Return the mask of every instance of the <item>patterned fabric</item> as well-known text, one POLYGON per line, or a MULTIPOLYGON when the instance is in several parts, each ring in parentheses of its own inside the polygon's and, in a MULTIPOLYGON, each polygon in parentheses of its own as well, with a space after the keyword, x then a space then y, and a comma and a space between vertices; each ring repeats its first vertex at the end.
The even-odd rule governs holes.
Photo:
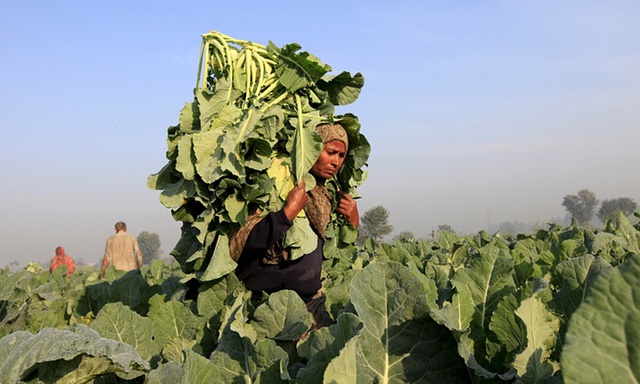
MULTIPOLYGON (((253 229, 263 218, 262 216, 263 210, 258 209, 248 217, 247 222, 245 225, 231 235, 229 245, 231 258, 237 262, 241 255, 250 233, 253 229)), ((266 252, 262 258, 262 263, 270 265, 276 265, 288 260, 289 260, 289 255, 288 251, 280 246, 279 242, 275 242, 266 252)))
POLYGON ((262 219, 261 215, 263 211, 262 209, 258 209, 248 216, 246 224, 235 232, 231 234, 230 239, 230 244, 229 245, 231 258, 236 262, 237 262, 241 254, 248 237, 251 231, 258 222, 262 219))
POLYGON ((330 219, 332 209, 331 198, 331 194, 327 188, 323 185, 318 184, 308 192, 309 198, 304 210, 311 226, 322 239, 326 240, 325 235, 325 231, 330 219))
POLYGON ((50 272, 53 272, 57 268, 62 265, 67 266, 67 271, 66 275, 68 276, 75 271, 75 265, 73 260, 70 256, 66 255, 65 251, 63 247, 56 247, 56 255, 51 261, 50 268, 50 272))
POLYGON ((320 124, 316 129, 320 134, 323 140, 323 143, 327 143, 336 140, 342 141, 345 145, 346 150, 348 150, 348 136, 346 132, 342 126, 338 124, 320 124))

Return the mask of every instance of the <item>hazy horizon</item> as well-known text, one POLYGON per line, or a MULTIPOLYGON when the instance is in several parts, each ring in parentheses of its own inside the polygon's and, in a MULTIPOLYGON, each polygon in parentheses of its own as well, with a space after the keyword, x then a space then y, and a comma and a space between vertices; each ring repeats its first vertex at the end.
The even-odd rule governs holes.
POLYGON ((546 0, 534 2, 370 2, 366 4, 331 1, 321 4, 275 1, 252 8, 229 3, 175 2, 7 2, 0 4, 0 27, 4 51, 0 61, 1 108, 4 123, 0 129, 0 153, 6 161, 0 172, 1 268, 13 261, 48 263, 58 245, 64 246, 68 254, 92 264, 101 260, 105 243, 116 221, 124 220, 133 236, 143 231, 158 233, 166 255, 180 238, 180 225, 158 201, 159 192, 147 189, 146 179, 165 165, 167 127, 177 124, 180 109, 193 98, 202 34, 214 29, 233 37, 281 46, 294 42, 333 68, 333 75, 345 71, 362 73, 366 82, 358 100, 336 112, 356 114, 372 149, 368 167, 369 176, 360 189, 359 214, 379 204, 388 208, 395 235, 407 230, 422 238, 441 225, 449 225, 459 233, 473 233, 506 222, 536 223, 565 218, 563 197, 587 188, 601 201, 627 196, 640 204, 640 178, 635 175, 639 161, 640 117, 640 3, 636 1, 574 1, 558 3, 546 0))

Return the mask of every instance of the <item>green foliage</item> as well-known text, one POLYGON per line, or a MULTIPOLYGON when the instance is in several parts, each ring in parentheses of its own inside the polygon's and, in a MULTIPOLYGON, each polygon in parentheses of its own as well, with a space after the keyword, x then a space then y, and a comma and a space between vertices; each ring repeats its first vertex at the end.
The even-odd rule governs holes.
POLYGON ((640 229, 621 214, 596 231, 574 223, 567 227, 554 225, 531 234, 459 236, 443 230, 434 240, 396 241, 392 244, 369 240, 361 247, 343 247, 323 263, 323 284, 328 308, 337 323, 315 331, 303 301, 293 292, 285 290, 255 300, 233 273, 201 284, 183 273, 178 263, 167 264, 159 260, 127 273, 110 268, 102 281, 93 267, 83 267, 67 278, 62 271, 0 271, 0 332, 0 381, 5 382, 244 382, 281 383, 368 382, 537 383, 628 382, 639 375, 637 361, 640 259, 640 229))
POLYGON ((425 295, 422 283, 410 270, 396 262, 381 262, 373 264, 359 272, 351 281, 351 300, 356 312, 363 322, 363 329, 354 339, 355 356, 347 355, 340 357, 350 359, 341 366, 346 366, 355 362, 355 374, 359 382, 416 382, 426 375, 434 383, 459 383, 467 380, 467 373, 462 360, 456 350, 457 346, 452 335, 444 332, 444 328, 428 316, 429 309, 425 295))
POLYGON ((561 358, 565 381, 567 383, 604 382, 636 382, 640 374, 638 347, 640 340, 640 253, 632 256, 623 264, 616 268, 608 268, 594 282, 591 290, 583 305, 578 308, 572 317, 566 335, 566 341, 561 358))
POLYGON ((0 345, 0 381, 4 383, 31 382, 54 383, 82 383, 114 373, 125 379, 132 379, 142 375, 149 370, 149 363, 141 357, 131 345, 102 337, 96 332, 83 325, 78 325, 67 330, 44 328, 35 335, 24 331, 19 331, 2 338, 0 345))

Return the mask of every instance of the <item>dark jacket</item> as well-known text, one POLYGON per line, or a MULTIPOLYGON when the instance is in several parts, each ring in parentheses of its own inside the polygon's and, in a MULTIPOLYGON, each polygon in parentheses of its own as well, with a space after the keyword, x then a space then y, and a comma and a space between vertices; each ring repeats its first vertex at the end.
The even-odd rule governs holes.
POLYGON ((272 246, 282 239, 293 223, 286 216, 283 210, 276 212, 271 212, 258 222, 251 231, 245 244, 235 272, 239 279, 244 282, 245 286, 255 293, 263 291, 269 293, 285 289, 293 290, 303 298, 313 295, 321 288, 321 275, 323 256, 322 252, 323 240, 318 236, 317 248, 312 252, 302 257, 292 261, 284 261, 276 265, 266 264, 261 261, 272 246))

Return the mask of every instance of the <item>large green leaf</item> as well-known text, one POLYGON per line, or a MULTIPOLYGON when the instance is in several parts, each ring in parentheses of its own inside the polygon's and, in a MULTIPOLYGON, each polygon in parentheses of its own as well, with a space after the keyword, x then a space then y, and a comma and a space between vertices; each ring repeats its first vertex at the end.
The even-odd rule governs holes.
POLYGON ((525 327, 521 320, 517 319, 515 311, 520 305, 515 295, 509 295, 502 298, 494 311, 488 328, 494 333, 501 344, 505 349, 509 353, 517 352, 525 345, 527 340, 525 327))
POLYGON ((212 155, 212 161, 214 161, 216 165, 213 172, 212 180, 216 180, 225 176, 226 175, 232 175, 243 180, 246 174, 242 159, 237 150, 237 144, 233 137, 226 135, 222 135, 217 140, 217 145, 212 155))
POLYGON ((517 355, 513 365, 517 372, 519 383, 528 384, 539 383, 550 379, 559 368, 558 363, 552 360, 550 357, 557 339, 560 326, 560 319, 548 310, 543 302, 536 295, 522 301, 515 313, 523 323, 525 325, 527 342, 526 347, 522 352, 517 355))
POLYGON ((180 172, 183 177, 188 180, 194 180, 196 172, 195 166, 194 164, 196 163, 192 149, 193 148, 192 139, 192 135, 188 135, 181 138, 177 142, 178 155, 176 161, 176 170, 180 172))
POLYGON ((625 263, 602 272, 589 289, 585 300, 571 316, 561 357, 562 375, 566 383, 638 383, 640 379, 640 253, 629 257, 625 263))
MULTIPOLYGON (((176 362, 171 362, 164 364, 160 365, 158 368, 153 370, 148 373, 145 379, 145 384, 150 384, 181 383, 185 374, 184 364, 176 362)), ((201 382, 208 382, 206 381, 198 381, 201 382)))
POLYGON ((276 344, 274 340, 262 338, 253 343, 249 338, 240 336, 236 332, 230 331, 224 334, 220 344, 211 356, 211 360, 218 370, 217 382, 227 383, 236 382, 281 384, 284 379, 288 378, 288 374, 281 368, 288 365, 288 354, 276 344))
POLYGON ((165 207, 170 208, 177 208, 184 204, 188 198, 194 196, 195 192, 195 188, 193 182, 185 179, 180 179, 180 180, 168 186, 161 192, 160 197, 160 201, 165 207))
POLYGON ((283 290, 271 294, 267 302, 262 304, 256 308, 254 315, 254 319, 251 323, 255 328, 259 337, 267 337, 276 340, 294 340, 310 329, 313 324, 313 319, 302 300, 294 291, 288 290, 283 290))
POLYGON ((351 282, 351 299, 358 315, 363 322, 363 330, 357 337, 356 357, 358 382, 407 382, 460 383, 467 381, 466 372, 462 360, 457 354, 455 341, 450 333, 443 326, 439 325, 428 316, 429 309, 423 284, 407 268, 396 262, 378 262, 368 266, 355 275, 351 282))
POLYGON ((198 330, 199 323, 197 317, 184 303, 176 301, 168 301, 156 306, 152 306, 148 316, 152 320, 155 340, 154 340, 160 347, 164 347, 170 340, 177 338, 181 338, 189 340, 195 340, 198 330))
POLYGON ((344 313, 338 317, 336 324, 322 328, 310 334, 309 338, 302 343, 298 345, 297 349, 300 356, 305 357, 308 361, 305 367, 298 371, 296 378, 297 381, 309 384, 318 383, 322 383, 324 378, 325 382, 329 382, 333 380, 344 382, 343 372, 340 372, 340 377, 325 374, 327 367, 334 359, 343 361, 344 365, 336 361, 334 364, 334 370, 340 371, 337 366, 353 369, 353 377, 355 380, 355 345, 351 347, 349 351, 343 351, 348 342, 356 336, 362 327, 362 324, 358 317, 349 313, 344 313))
POLYGON ((352 77, 349 72, 343 72, 336 76, 325 75, 318 84, 318 87, 328 92, 329 100, 335 105, 345 105, 353 103, 359 96, 361 90, 364 85, 364 77, 359 72, 352 77))
POLYGON ((215 168, 218 166, 218 162, 212 156, 217 146, 218 139, 222 132, 218 130, 214 131, 200 132, 192 135, 193 147, 194 155, 196 160, 195 167, 200 178, 206 183, 211 183, 215 181, 213 176, 215 168))
POLYGON ((248 215, 248 203, 243 197, 240 190, 239 190, 234 193, 228 196, 225 200, 223 204, 226 211, 232 222, 240 223, 240 225, 244 225, 246 223, 246 219, 248 215))
POLYGON ((19 331, 0 339, 0 383, 16 383, 25 379, 27 374, 31 377, 39 377, 43 383, 56 383, 86 382, 103 375, 111 373, 128 373, 135 376, 149 370, 149 363, 139 355, 133 347, 125 343, 110 339, 101 337, 98 333, 83 325, 79 325, 68 330, 61 330, 50 328, 41 329, 36 335, 23 331, 19 331), (51 372, 55 372, 56 376, 51 376, 51 372), (49 376, 41 373, 46 372, 49 376))
POLYGON ((596 233, 596 235, 591 247, 593 254, 600 256, 608 262, 612 262, 621 260, 628 254, 626 247, 627 241, 623 238, 611 233, 603 232, 596 233))
POLYGON ((318 59, 307 52, 295 53, 302 47, 298 44, 293 43, 285 45, 281 50, 277 48, 272 44, 268 45, 270 50, 278 52, 275 71, 279 78, 280 83, 292 93, 300 89, 314 85, 323 75, 331 69, 329 66, 322 63, 318 59))
POLYGON ((285 235, 284 242, 283 241, 284 246, 290 249, 290 260, 296 260, 314 251, 318 245, 318 241, 317 236, 311 227, 307 217, 295 217, 292 226, 285 235))
POLYGON ((431 315, 437 322, 444 325, 449 329, 453 331, 466 331, 468 330, 475 312, 475 309, 472 298, 469 292, 464 290, 453 295, 451 301, 445 301, 440 309, 433 308, 431 315))
POLYGON ((233 298, 233 302, 231 302, 228 309, 224 314, 218 340, 221 341, 226 337, 229 332, 237 333, 240 337, 249 339, 252 342, 256 342, 258 338, 257 332, 254 326, 248 322, 248 308, 250 299, 252 295, 251 291, 245 290, 233 298))
POLYGON ((185 103, 185 105, 180 112, 179 119, 179 127, 182 132, 192 132, 200 130, 200 125, 198 103, 193 102, 191 103, 185 103))
POLYGON ((506 251, 496 247, 489 245, 479 249, 479 255, 474 259, 469 267, 457 271, 452 278, 453 285, 458 293, 464 293, 471 298, 474 309, 473 323, 480 329, 484 329, 488 326, 492 312, 502 297, 515 292, 515 284, 513 280, 513 262, 506 251))
POLYGON ((186 356, 184 366, 184 376, 182 376, 181 384, 204 383, 210 383, 221 382, 222 377, 219 371, 219 367, 215 363, 191 350, 186 350, 185 353, 186 356))
MULTIPOLYGON (((330 361, 326 367, 323 377, 322 375, 316 376, 316 379, 323 378, 322 383, 358 384, 357 365, 357 339, 353 338, 347 342, 343 348, 339 352, 339 356, 330 361)), ((312 383, 313 378, 309 378, 309 383, 312 383)))
POLYGON ((601 258, 587 254, 583 256, 566 260, 556 265, 554 271, 557 276, 557 279, 561 282, 554 301, 554 306, 567 321, 579 306, 585 299, 589 287, 602 270, 610 267, 610 264, 601 258))
POLYGON ((237 124, 226 124, 226 134, 232 139, 233 139, 236 145, 236 149, 237 153, 241 153, 239 148, 241 144, 246 142, 247 138, 259 136, 254 133, 259 127, 258 127, 263 114, 262 112, 254 108, 249 108, 243 113, 245 114, 239 113, 242 117, 241 121, 237 124))
MULTIPOLYGON (((220 114, 224 114, 222 111, 229 105, 229 101, 241 95, 241 93, 233 88, 226 79, 220 79, 217 83, 215 92, 205 89, 198 89, 195 93, 195 97, 199 105, 198 111, 200 112, 199 119, 203 131, 207 131, 223 126, 216 120, 220 114)), ((229 120, 229 117, 223 119, 229 120)), ((229 111, 226 112, 228 115, 229 111)))
MULTIPOLYGON (((322 150, 323 146, 322 141, 315 129, 319 120, 312 123, 299 119, 291 119, 292 123, 296 125, 292 140, 293 145, 291 153, 291 160, 293 167, 294 174, 296 182, 299 184, 305 174, 307 174, 318 158, 322 150)), ((301 109, 300 104, 296 108, 301 109)))
POLYGON ((229 248, 229 238, 225 235, 218 232, 215 242, 215 247, 212 256, 206 269, 200 276, 199 280, 204 282, 218 279, 232 272, 236 269, 237 263, 231 258, 229 248))
MULTIPOLYGON (((461 355, 469 366, 484 377, 488 378, 505 373, 499 361, 494 361, 493 351, 487 348, 487 341, 491 332, 489 326, 493 312, 504 297, 516 293, 513 277, 513 261, 506 250, 491 244, 478 248, 478 254, 472 261, 469 267, 457 270, 452 279, 452 283, 456 291, 453 298, 460 297, 454 304, 472 307, 472 314, 464 340, 460 339, 460 347, 461 355)), ((467 319, 469 308, 453 311, 464 315, 463 319, 467 319)))
POLYGON ((156 331, 153 321, 147 317, 140 316, 129 308, 121 303, 111 303, 104 306, 98 314, 91 327, 103 337, 126 343, 134 347, 139 354, 148 360, 160 353, 161 348, 155 340, 155 336, 156 331))
MULTIPOLYGON (((248 121, 243 120, 243 111, 234 105, 225 105, 223 109, 222 109, 214 122, 211 127, 212 130, 226 130, 229 128, 237 127, 238 124, 244 124, 248 121)), ((228 130, 225 134, 229 134, 228 130)))
POLYGON ((47 327, 63 329, 68 323, 66 317, 67 301, 61 298, 49 301, 43 300, 44 301, 32 300, 29 304, 27 314, 25 331, 37 332, 41 329, 47 327))
POLYGON ((229 274, 222 278, 202 285, 199 289, 197 304, 198 314, 206 319, 209 327, 212 331, 217 332, 220 328, 227 313, 231 310, 231 306, 236 300, 242 290, 241 284, 235 274, 229 274))
MULTIPOLYGON (((117 271, 117 278, 113 281, 109 291, 109 302, 119 302, 140 313, 145 313, 147 309, 147 296, 149 292, 149 285, 145 279, 143 278, 139 269, 135 269, 125 273, 122 271, 117 271)), ((107 271, 106 277, 109 277, 107 271)))
POLYGON ((608 220, 603 231, 616 235, 624 240, 625 244, 625 248, 629 253, 636 254, 640 253, 640 230, 636 229, 622 212, 618 212, 613 220, 608 220))

